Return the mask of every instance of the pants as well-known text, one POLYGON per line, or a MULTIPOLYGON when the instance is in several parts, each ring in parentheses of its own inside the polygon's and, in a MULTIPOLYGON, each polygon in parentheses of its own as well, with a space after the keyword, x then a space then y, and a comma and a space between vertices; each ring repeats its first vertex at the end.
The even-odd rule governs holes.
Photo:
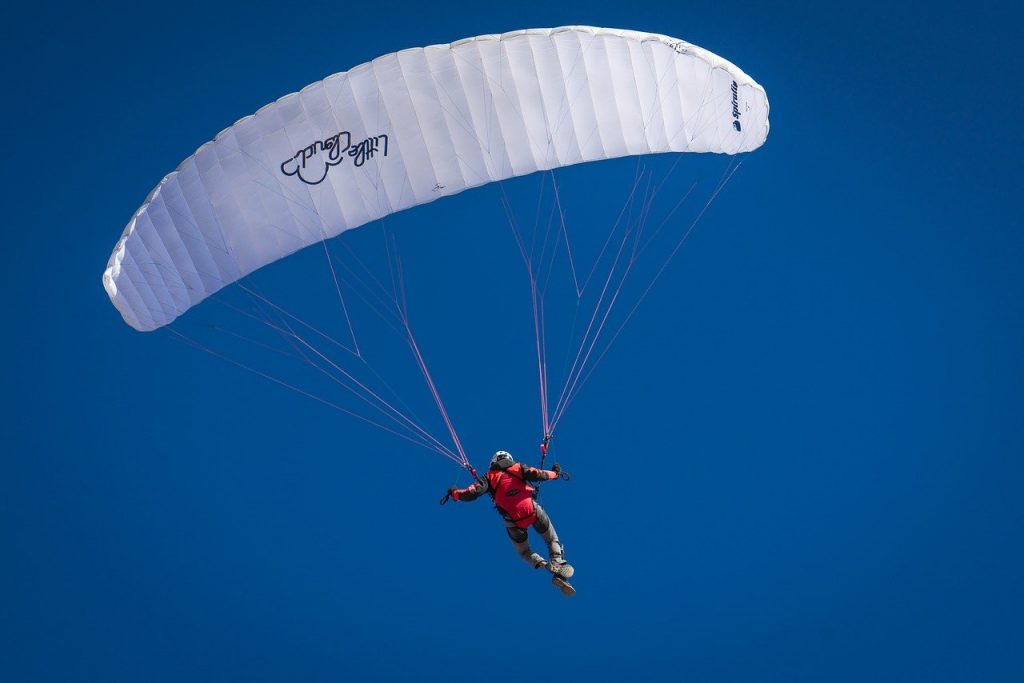
MULTIPOLYGON (((541 535, 547 545, 551 562, 556 563, 564 562, 564 549, 548 516, 541 506, 535 502, 536 519, 531 526, 541 535)), ((527 529, 517 527, 514 522, 506 520, 506 530, 519 556, 532 567, 536 568, 543 562, 543 558, 537 553, 533 551, 529 543, 527 529)))

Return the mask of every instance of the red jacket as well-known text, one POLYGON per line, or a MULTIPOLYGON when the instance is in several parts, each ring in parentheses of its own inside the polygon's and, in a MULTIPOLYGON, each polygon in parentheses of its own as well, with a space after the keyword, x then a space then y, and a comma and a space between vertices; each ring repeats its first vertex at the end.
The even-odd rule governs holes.
POLYGON ((495 468, 488 471, 485 477, 466 488, 453 491, 451 496, 458 501, 471 501, 489 492, 498 509, 506 519, 522 529, 529 526, 537 519, 533 499, 536 489, 527 482, 534 481, 543 481, 555 479, 559 476, 553 471, 534 468, 517 463, 504 470, 495 468))

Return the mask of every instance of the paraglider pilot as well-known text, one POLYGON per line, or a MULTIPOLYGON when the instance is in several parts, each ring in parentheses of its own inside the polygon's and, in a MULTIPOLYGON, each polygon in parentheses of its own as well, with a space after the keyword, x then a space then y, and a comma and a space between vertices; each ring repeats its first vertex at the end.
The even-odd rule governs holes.
POLYGON ((530 485, 530 481, 545 481, 558 478, 561 473, 559 465, 555 464, 552 470, 537 469, 515 462, 510 453, 499 450, 492 458, 486 476, 478 479, 469 487, 462 489, 451 487, 447 493, 457 501, 473 501, 488 492, 505 522, 507 532, 519 556, 531 566, 537 569, 544 568, 554 574, 553 581, 558 584, 558 578, 566 579, 574 575, 573 567, 565 561, 563 547, 547 514, 535 499, 536 488, 530 485), (548 546, 550 561, 546 561, 530 547, 527 530, 531 525, 542 537, 548 546))

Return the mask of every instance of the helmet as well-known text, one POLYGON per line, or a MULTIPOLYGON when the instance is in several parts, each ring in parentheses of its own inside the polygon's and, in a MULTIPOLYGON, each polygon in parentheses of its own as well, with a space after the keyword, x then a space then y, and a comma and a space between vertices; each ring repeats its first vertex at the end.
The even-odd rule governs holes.
POLYGON ((497 451, 491 459, 490 466, 493 469, 506 469, 515 463, 512 456, 508 451, 497 451))

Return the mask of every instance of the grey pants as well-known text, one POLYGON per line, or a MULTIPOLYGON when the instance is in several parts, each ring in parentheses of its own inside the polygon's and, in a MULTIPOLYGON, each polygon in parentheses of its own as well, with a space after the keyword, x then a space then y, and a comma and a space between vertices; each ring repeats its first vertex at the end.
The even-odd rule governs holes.
MULTIPOLYGON (((535 501, 536 519, 532 526, 542 537, 547 544, 550 560, 557 563, 564 562, 564 551, 556 532, 548 516, 541 506, 535 501)), ((533 551, 529 543, 527 529, 517 527, 514 522, 506 520, 507 532, 519 556, 532 567, 536 568, 543 562, 543 558, 537 553, 533 551)))

